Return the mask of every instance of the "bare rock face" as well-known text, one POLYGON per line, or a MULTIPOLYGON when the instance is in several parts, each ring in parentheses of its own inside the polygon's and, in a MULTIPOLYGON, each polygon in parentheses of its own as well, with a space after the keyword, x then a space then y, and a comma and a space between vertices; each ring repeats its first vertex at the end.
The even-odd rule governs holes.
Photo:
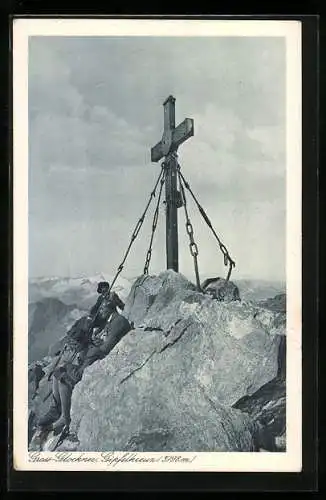
POLYGON ((127 299, 124 314, 136 326, 114 348, 106 358, 96 362, 85 370, 82 380, 75 387, 72 398, 72 429, 79 437, 78 451, 158 451, 252 451, 256 449, 255 440, 257 421, 250 413, 234 406, 240 399, 253 394, 277 376, 280 343, 285 331, 284 324, 274 321, 277 313, 243 301, 222 302, 196 291, 195 287, 180 274, 170 270, 155 276, 142 277, 135 282, 127 299))
MULTIPOLYGON (((212 398, 204 384, 197 381, 189 369, 192 359, 185 354, 185 362, 178 367, 176 363, 180 352, 174 350, 178 343, 169 343, 160 332, 146 332, 135 329, 115 347, 108 357, 94 364, 85 371, 83 379, 76 387, 73 394, 72 413, 72 429, 77 431, 79 442, 78 451, 132 450, 137 451, 202 451, 253 450, 251 422, 249 418, 239 410, 232 409, 212 398)), ((180 348, 182 349, 183 334, 180 329, 180 348)))
POLYGON ((178 296, 182 297, 186 292, 196 292, 196 287, 183 276, 170 270, 155 276, 143 276, 137 279, 132 287, 129 295, 125 303, 124 315, 136 325, 140 325, 148 312, 152 315, 158 312, 165 312, 167 306, 171 306, 172 298, 175 305, 178 301, 178 296))

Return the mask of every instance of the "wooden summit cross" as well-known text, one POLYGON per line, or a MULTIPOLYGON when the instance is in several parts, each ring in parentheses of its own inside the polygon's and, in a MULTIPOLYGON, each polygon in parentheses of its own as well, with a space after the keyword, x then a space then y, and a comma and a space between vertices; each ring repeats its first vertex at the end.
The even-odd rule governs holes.
POLYGON ((161 141, 151 148, 151 162, 157 162, 165 157, 164 163, 166 171, 165 184, 166 218, 166 247, 167 269, 172 269, 178 273, 178 223, 177 210, 179 206, 178 201, 180 194, 177 189, 177 157, 176 153, 179 146, 190 137, 194 135, 194 124, 193 119, 187 118, 175 128, 175 98, 170 95, 163 104, 164 108, 164 129, 161 141))

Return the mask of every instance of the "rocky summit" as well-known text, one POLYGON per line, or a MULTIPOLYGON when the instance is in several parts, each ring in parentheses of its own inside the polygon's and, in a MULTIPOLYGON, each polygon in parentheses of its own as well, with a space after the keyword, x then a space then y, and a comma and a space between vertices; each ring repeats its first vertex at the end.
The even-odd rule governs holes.
MULTIPOLYGON (((285 312, 275 311, 261 303, 236 299, 232 301, 217 300, 209 294, 200 293, 182 274, 169 270, 157 276, 143 276, 135 281, 127 298, 123 313, 134 327, 104 359, 95 362, 85 370, 81 381, 75 386, 72 397, 71 424, 72 440, 66 439, 60 446, 59 450, 100 451, 257 451, 264 450, 273 451, 284 450, 276 445, 285 435, 285 384, 284 380, 285 336, 285 312), (277 424, 271 426, 274 411, 277 424)), ((43 398, 49 387, 46 376, 40 381, 37 393, 30 405, 32 421, 46 407, 43 398)))

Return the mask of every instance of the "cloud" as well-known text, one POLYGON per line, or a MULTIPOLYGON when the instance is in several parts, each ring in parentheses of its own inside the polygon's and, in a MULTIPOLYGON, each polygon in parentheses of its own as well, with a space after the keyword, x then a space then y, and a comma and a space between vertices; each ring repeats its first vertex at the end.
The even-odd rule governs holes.
MULTIPOLYGON (((160 140, 163 129, 163 100, 171 93, 176 96, 176 124, 186 117, 194 117, 195 135, 179 148, 179 158, 182 171, 239 264, 239 272, 259 277, 270 276, 283 277, 285 180, 284 109, 284 39, 221 38, 185 39, 174 37, 166 39, 141 37, 136 39, 120 38, 37 37, 30 40, 29 67, 29 194, 30 274, 64 274, 86 272, 93 273, 93 269, 111 272, 110 266, 123 254, 134 226, 141 214, 160 170, 159 165, 150 163, 150 148, 160 140)), ((192 214, 201 249, 202 267, 207 275, 213 262, 222 273, 223 267, 214 240, 207 237, 207 230, 193 205, 192 214)), ((144 224, 143 235, 129 261, 133 275, 142 268, 151 226, 150 217, 144 224)), ((153 268, 159 271, 165 264, 165 227, 163 212, 153 254, 153 268)), ((192 264, 181 210, 180 215, 180 263, 192 275, 192 264)))

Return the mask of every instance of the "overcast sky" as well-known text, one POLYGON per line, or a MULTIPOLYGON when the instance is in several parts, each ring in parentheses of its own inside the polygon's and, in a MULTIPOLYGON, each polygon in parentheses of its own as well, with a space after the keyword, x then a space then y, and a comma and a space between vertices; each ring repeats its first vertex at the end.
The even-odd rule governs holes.
MULTIPOLYGON (((176 124, 187 117, 194 118, 195 134, 179 148, 179 160, 184 175, 207 212, 214 226, 236 263, 233 278, 285 279, 285 44, 282 38, 204 38, 104 38, 32 37, 29 49, 29 276, 73 276, 115 272, 129 243, 131 233, 146 204, 161 167, 150 161, 150 148, 161 139, 163 128, 163 102, 170 93, 176 97, 176 124)), ((202 276, 224 276, 226 272, 221 254, 212 235, 189 198, 189 210, 199 251, 199 269, 202 276)), ((141 275, 149 241, 154 204, 126 262, 124 274, 130 276, 141 275)), ((165 220, 162 206, 150 270, 154 274, 165 269, 165 220)), ((180 271, 192 279, 194 274, 184 224, 184 212, 179 209, 180 271)))

